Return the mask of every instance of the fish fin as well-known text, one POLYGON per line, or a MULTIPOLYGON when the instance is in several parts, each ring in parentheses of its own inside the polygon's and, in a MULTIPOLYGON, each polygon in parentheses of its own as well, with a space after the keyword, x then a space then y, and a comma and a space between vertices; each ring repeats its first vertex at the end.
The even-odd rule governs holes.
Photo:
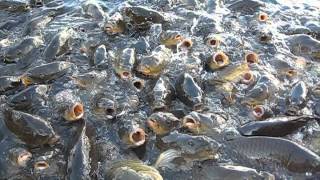
POLYGON ((171 163, 170 162, 176 158, 181 156, 181 153, 179 151, 172 149, 168 149, 170 150, 165 151, 159 155, 158 159, 157 160, 154 165, 155 169, 156 168, 167 166, 170 166, 171 163))

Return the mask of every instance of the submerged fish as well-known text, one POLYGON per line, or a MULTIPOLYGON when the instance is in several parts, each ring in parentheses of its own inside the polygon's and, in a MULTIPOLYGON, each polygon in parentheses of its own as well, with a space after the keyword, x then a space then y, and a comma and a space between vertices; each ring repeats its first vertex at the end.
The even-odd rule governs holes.
POLYGON ((124 180, 130 178, 130 179, 141 180, 163 180, 163 179, 158 170, 151 166, 149 166, 139 161, 129 160, 126 160, 122 161, 113 162, 110 168, 106 170, 105 177, 103 178, 107 179, 124 180))
POLYGON ((320 41, 319 41, 315 39, 310 36, 306 35, 292 35, 287 38, 286 41, 289 47, 291 52, 296 55, 301 56, 308 58, 311 58, 318 61, 320 60, 320 41))
POLYGON ((278 161, 285 167, 290 171, 295 172, 303 173, 310 172, 319 172, 320 164, 320 157, 316 154, 308 149, 294 142, 284 139, 272 137, 241 137, 228 141, 226 144, 227 148, 231 148, 237 152, 249 158, 254 159, 268 159, 278 161))
POLYGON ((198 167, 195 167, 193 171, 193 175, 198 178, 196 179, 203 180, 218 180, 223 179, 225 180, 243 179, 268 180, 273 180, 275 179, 274 175, 271 174, 267 172, 261 171, 260 172, 255 169, 238 165, 220 164, 215 164, 209 161, 209 163, 204 162, 204 163, 198 165, 198 167))

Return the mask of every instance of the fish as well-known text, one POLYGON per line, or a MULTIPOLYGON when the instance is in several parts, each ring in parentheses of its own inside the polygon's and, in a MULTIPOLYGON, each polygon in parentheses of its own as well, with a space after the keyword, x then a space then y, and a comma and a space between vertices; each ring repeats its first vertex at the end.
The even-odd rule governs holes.
POLYGON ((245 179, 274 180, 275 176, 272 174, 268 172, 264 171, 259 171, 255 169, 239 165, 227 164, 217 164, 204 162, 200 164, 193 169, 193 176, 198 178, 200 180, 206 180, 208 179, 213 180, 226 179, 224 180, 245 179))
POLYGON ((232 66, 228 66, 220 71, 218 71, 216 77, 212 79, 209 80, 209 83, 226 82, 238 82, 242 77, 245 73, 249 72, 249 68, 248 64, 244 63, 242 64, 233 64, 232 66))
POLYGON ((155 48, 150 55, 142 57, 136 68, 137 71, 142 74, 149 77, 156 77, 160 75, 163 71, 168 63, 170 62, 172 54, 172 51, 164 46, 165 45, 160 45, 155 48))
POLYGON ((236 0, 238 1, 234 1, 226 7, 229 7, 227 8, 234 12, 239 12, 245 15, 252 14, 259 11, 261 8, 265 7, 265 3, 262 2, 257 0, 236 0))
POLYGON ((114 69, 117 75, 122 79, 129 79, 133 76, 132 73, 134 65, 135 65, 136 59, 135 49, 133 48, 126 48, 121 51, 119 56, 116 61, 114 69))
POLYGON ((197 110, 201 108, 203 104, 202 100, 203 92, 202 90, 189 73, 182 73, 178 78, 175 86, 176 88, 177 95, 179 99, 180 100, 185 104, 195 110, 197 110))
POLYGON ((9 106, 15 108, 13 109, 27 111, 33 109, 39 109, 39 107, 44 105, 46 100, 48 100, 48 94, 50 89, 49 85, 32 85, 34 86, 30 86, 27 88, 18 93, 15 94, 9 98, 8 103, 9 106))
POLYGON ((145 129, 140 128, 138 124, 135 122, 133 122, 126 120, 122 122, 121 122, 120 126, 118 130, 118 134, 122 142, 125 146, 129 148, 136 147, 143 145, 146 141, 146 134, 144 130, 145 129))
POLYGON ((127 30, 127 26, 125 22, 124 21, 123 17, 120 13, 116 13, 108 19, 106 23, 105 23, 103 28, 105 32, 109 35, 116 35, 124 33, 127 30))
POLYGON ((13 89, 17 87, 21 84, 20 78, 16 76, 0 76, 0 92, 2 93, 11 89, 13 89))
POLYGON ((178 133, 177 131, 173 131, 168 135, 161 138, 162 142, 169 147, 171 147, 168 149, 173 149, 179 152, 180 156, 185 160, 188 162, 196 161, 200 161, 217 158, 217 156, 220 150, 221 146, 221 144, 214 140, 206 136, 193 136, 186 134, 178 133))
POLYGON ((107 57, 108 59, 108 53, 107 55, 106 47, 103 43, 102 45, 98 46, 95 51, 94 56, 92 60, 92 65, 99 67, 100 66, 105 66, 103 65, 107 66, 108 62, 107 57))
POLYGON ((36 17, 28 21, 24 29, 23 35, 37 35, 41 30, 42 29, 48 25, 48 23, 52 21, 53 19, 53 14, 49 14, 42 16, 36 17))
POLYGON ((144 79, 137 77, 135 77, 131 79, 131 83, 134 88, 137 92, 141 92, 145 87, 145 83, 144 79))
POLYGON ((71 37, 75 35, 75 31, 71 28, 66 28, 60 31, 54 36, 46 47, 43 53, 43 55, 44 59, 48 62, 53 62, 56 57, 61 55, 65 53, 66 52, 68 47, 69 47, 68 42, 69 41, 71 37))
POLYGON ((47 83, 60 77, 66 74, 73 65, 73 63, 62 61, 57 61, 59 62, 54 62, 41 65, 37 66, 34 67, 29 69, 20 77, 23 84, 26 86, 33 84, 42 83, 47 83))
POLYGON ((164 45, 169 48, 176 45, 183 40, 183 36, 177 31, 165 31, 160 34, 160 43, 164 45))
POLYGON ((219 35, 215 34, 210 34, 204 38, 204 40, 205 44, 209 46, 214 48, 218 48, 222 42, 222 38, 219 35))
POLYGON ((221 129, 220 126, 225 123, 225 119, 220 116, 215 114, 205 113, 200 113, 193 111, 192 111, 182 119, 182 123, 184 127, 185 127, 194 134, 199 135, 208 135, 212 136, 212 135, 221 133, 221 129))
POLYGON ((0 8, 1 10, 5 10, 11 12, 22 12, 29 11, 30 9, 30 5, 28 1, 12 0, 2 0, 0 3, 0 8))
POLYGON ((106 78, 106 74, 102 72, 92 71, 89 72, 81 74, 75 75, 70 76, 70 77, 75 83, 76 84, 80 87, 84 89, 92 88, 96 87, 96 85, 100 84, 106 78))
POLYGON ((291 172, 303 173, 310 172, 319 172, 320 164, 320 157, 316 154, 310 150, 292 141, 286 139, 274 137, 240 137, 226 142, 227 148, 231 148, 235 150, 239 153, 251 159, 268 159, 278 161, 291 172))
POLYGON ((60 116, 61 117, 62 117, 67 121, 77 121, 83 118, 85 110, 85 108, 81 100, 73 91, 69 89, 66 89, 61 91, 56 94, 55 95, 52 100, 54 105, 53 105, 56 110, 60 116))
POLYGON ((136 29, 141 30, 146 30, 150 28, 151 23, 165 24, 169 21, 168 20, 165 15, 164 15, 159 12, 149 8, 142 6, 126 6, 128 7, 123 7, 120 11, 123 16, 128 18, 129 23, 133 25, 136 29))
POLYGON ((156 135, 158 135, 162 136, 167 134, 176 129, 180 127, 180 120, 171 113, 163 112, 155 112, 149 116, 147 120, 147 124, 153 131, 156 135))
POLYGON ((87 1, 89 2, 84 3, 82 6, 82 8, 84 12, 84 14, 94 19, 95 20, 99 21, 103 21, 104 20, 106 16, 105 13, 102 8, 98 3, 87 1))
POLYGON ((256 121, 248 123, 242 126, 238 129, 241 134, 245 136, 263 136, 282 137, 288 135, 296 131, 300 128, 304 126, 308 123, 313 120, 319 121, 320 120, 318 117, 306 116, 277 116, 279 117, 274 117, 261 121, 256 121))
POLYGON ((230 64, 229 57, 223 52, 216 52, 213 56, 209 58, 208 63, 209 68, 214 71, 222 68, 229 65, 230 64))
POLYGON ((43 40, 38 36, 34 37, 28 37, 19 42, 15 45, 9 48, 5 53, 5 61, 10 62, 12 62, 14 58, 15 59, 26 55, 34 49, 39 47, 43 44, 43 40))
POLYGON ((289 47, 291 52, 295 55, 300 56, 302 56, 306 58, 310 58, 314 60, 319 61, 320 59, 320 41, 317 40, 308 35, 300 34, 302 35, 293 35, 289 36, 286 38, 286 42, 289 47))
POLYGON ((59 137, 54 131, 54 130, 49 122, 39 116, 34 115, 15 110, 14 110, 10 108, 5 108, 4 112, 3 112, 6 118, 5 119, 5 123, 9 130, 13 133, 20 139, 28 145, 35 146, 39 146, 47 144, 52 144, 56 143, 59 139, 59 137))
POLYGON ((299 81, 294 84, 291 90, 290 94, 288 98, 288 101, 289 105, 288 110, 293 112, 298 110, 301 108, 305 107, 307 99, 308 91, 308 89, 306 85, 303 81, 299 81))
POLYGON ((167 109, 170 105, 175 95, 175 90, 173 85, 168 78, 164 76, 160 76, 153 88, 151 92, 151 102, 150 104, 153 111, 164 109, 167 109))
POLYGON ((274 114, 272 110, 269 106, 263 105, 257 105, 253 107, 251 112, 253 116, 256 120, 264 120, 272 117, 274 114))
POLYGON ((17 166, 22 167, 26 167, 28 162, 30 161, 32 157, 32 153, 27 150, 27 149, 21 147, 17 147, 9 150, 9 159, 17 166))
POLYGON ((161 175, 158 170, 151 166, 146 165, 143 163, 139 161, 129 160, 124 160, 122 161, 118 161, 114 162, 110 168, 106 170, 106 172, 104 178, 107 179, 117 179, 117 180, 130 178, 139 180, 146 179, 159 180, 163 180, 162 176, 161 175))
POLYGON ((107 119, 113 119, 115 118, 117 114, 118 104, 114 96, 106 94, 107 93, 97 93, 93 99, 92 106, 94 110, 95 113, 103 115, 107 119))
POLYGON ((90 164, 90 160, 91 162, 89 155, 90 149, 90 145, 89 140, 85 132, 86 130, 85 125, 80 131, 81 131, 81 133, 72 149, 70 151, 68 161, 68 166, 67 175, 68 179, 73 180, 77 180, 81 179, 85 180, 90 179, 89 177, 90 169, 91 169, 90 164))

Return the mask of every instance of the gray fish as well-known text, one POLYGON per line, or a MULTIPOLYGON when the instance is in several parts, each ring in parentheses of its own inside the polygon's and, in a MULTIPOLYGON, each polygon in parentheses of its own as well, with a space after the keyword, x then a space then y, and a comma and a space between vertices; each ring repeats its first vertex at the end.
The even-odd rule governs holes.
POLYGON ((22 12, 30 10, 29 2, 26 0, 1 0, 0 3, 0 8, 1 10, 5 10, 13 12, 22 12))
POLYGON ((301 34, 303 35, 295 35, 289 36, 286 38, 286 42, 291 52, 295 55, 302 56, 306 58, 310 58, 319 61, 320 59, 320 41, 317 40, 308 35, 307 35, 301 34))
POLYGON ((66 49, 68 45, 68 40, 74 35, 75 31, 71 28, 65 28, 59 32, 52 38, 50 42, 47 46, 43 53, 44 58, 49 62, 51 62, 58 56, 63 54, 68 49, 66 49))
POLYGON ((255 169, 238 165, 220 164, 215 164, 209 161, 209 163, 205 162, 201 164, 197 165, 200 167, 194 167, 193 172, 193 176, 198 178, 196 179, 201 180, 218 180, 222 179, 227 180, 232 180, 236 179, 247 180, 251 179, 260 180, 273 180, 275 179, 274 175, 264 171, 259 172, 255 169))
POLYGON ((195 110, 197 110, 202 107, 202 101, 203 91, 195 81, 191 75, 187 73, 185 73, 179 76, 178 79, 176 83, 176 89, 178 98, 185 104, 195 110))
POLYGON ((198 160, 200 161, 210 159, 214 159, 218 153, 220 149, 221 145, 219 143, 212 139, 208 137, 204 136, 190 136, 192 135, 178 133, 176 130, 168 135, 161 138, 161 139, 165 145, 180 152, 181 156, 182 157, 187 161, 193 161, 198 160))
POLYGON ((304 126, 311 121, 314 120, 320 121, 319 117, 305 116, 278 116, 280 117, 269 118, 265 120, 261 121, 256 121, 248 123, 244 125, 239 128, 238 129, 241 134, 245 136, 265 136, 282 137, 290 134, 302 127, 304 126))
POLYGON ((10 89, 12 89, 18 86, 19 86, 20 82, 20 78, 19 78, 15 76, 1 76, 0 79, 0 92, 4 92, 10 89))
POLYGON ((146 140, 146 135, 145 131, 141 128, 139 126, 134 120, 123 120, 120 124, 118 132, 118 134, 122 142, 125 146, 129 148, 132 147, 136 147, 140 146, 144 144, 146 140))
POLYGON ((10 62, 13 59, 21 57, 26 55, 34 49, 39 47, 39 46, 43 44, 43 41, 40 39, 42 38, 38 36, 36 37, 30 37, 23 40, 17 44, 11 47, 6 51, 4 57, 5 55, 5 60, 10 62))
POLYGON ((228 9, 230 9, 232 11, 239 12, 243 14, 253 14, 258 11, 259 11, 260 8, 265 7, 265 4, 263 2, 256 0, 239 0, 232 2, 229 6, 228 4, 228 9))
POLYGON ((39 107, 45 104, 45 100, 49 99, 48 98, 48 92, 50 88, 48 85, 33 85, 35 86, 31 86, 20 92, 12 96, 8 101, 9 106, 10 106, 16 109, 17 110, 22 110, 27 111, 33 108, 39 109, 39 107))
POLYGON ((90 149, 90 145, 88 137, 86 135, 86 130, 85 126, 79 131, 81 131, 81 133, 77 141, 74 146, 71 150, 69 155, 68 164, 68 172, 67 170, 68 176, 67 174, 68 179, 73 180, 87 180, 91 179, 89 175, 90 171, 90 159, 89 155, 90 149))
POLYGON ((169 82, 171 81, 166 77, 162 77, 162 75, 157 81, 151 92, 151 107, 154 111, 156 110, 167 109, 171 103, 172 99, 173 100, 175 93, 173 85, 169 82))
POLYGON ((263 159, 265 158, 278 161, 285 167, 290 171, 295 172, 303 173, 310 172, 319 172, 320 166, 320 157, 316 154, 308 149, 294 142, 285 139, 272 137, 240 137, 226 142, 226 146, 233 149, 237 152, 249 158, 254 159, 263 159))
POLYGON ((12 132, 23 141, 28 145, 33 145, 37 146, 47 144, 51 144, 55 143, 58 139, 58 138, 49 122, 45 120, 38 116, 33 115, 19 111, 14 110, 10 108, 6 108, 4 111, 5 118, 5 122, 8 128, 12 132))
POLYGON ((51 81, 60 77, 66 74, 73 64, 69 62, 65 62, 61 61, 59 62, 54 62, 34 67, 30 69, 21 76, 21 80, 24 85, 27 86, 31 84, 41 83, 45 83, 51 81))

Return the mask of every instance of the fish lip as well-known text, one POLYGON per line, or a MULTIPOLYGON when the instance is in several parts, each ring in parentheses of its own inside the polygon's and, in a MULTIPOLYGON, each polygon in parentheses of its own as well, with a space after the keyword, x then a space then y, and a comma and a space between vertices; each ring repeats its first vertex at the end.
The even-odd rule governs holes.
POLYGON ((188 115, 184 117, 182 121, 182 125, 187 128, 189 129, 193 129, 197 128, 197 127, 199 123, 190 115, 188 115))
POLYGON ((76 103, 75 103, 69 108, 65 111, 64 118, 69 121, 73 121, 78 120, 82 118, 84 114, 84 108, 82 103, 78 102, 76 103))
POLYGON ((146 135, 144 130, 140 128, 135 129, 137 130, 132 131, 129 135, 129 141, 135 146, 140 146, 144 144, 146 139, 145 137, 146 135))
POLYGON ((44 170, 48 168, 49 168, 49 164, 47 162, 42 160, 43 161, 37 161, 34 165, 34 169, 37 170, 41 170, 39 171, 44 170))
POLYGON ((264 107, 260 105, 258 105, 254 107, 252 112, 254 117, 257 119, 261 119, 265 112, 264 107))
POLYGON ((245 55, 245 62, 248 64, 254 64, 259 62, 259 57, 257 53, 253 52, 247 52, 245 55))
POLYGON ((250 72, 246 72, 243 76, 242 83, 249 85, 250 84, 254 81, 254 77, 252 73, 250 72))

